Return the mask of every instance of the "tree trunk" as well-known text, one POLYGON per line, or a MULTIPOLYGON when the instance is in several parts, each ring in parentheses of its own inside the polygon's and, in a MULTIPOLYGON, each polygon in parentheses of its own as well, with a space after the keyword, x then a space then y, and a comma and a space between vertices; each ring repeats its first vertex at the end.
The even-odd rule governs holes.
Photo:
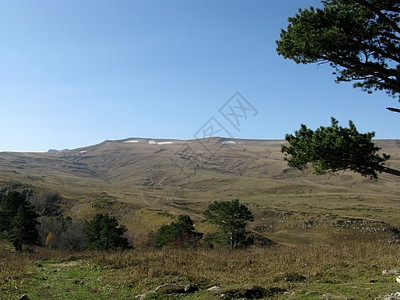
POLYGON ((392 175, 399 176, 400 176, 400 170, 398 170, 386 167, 382 167, 378 170, 381 172, 387 173, 392 175))
POLYGON ((391 107, 387 107, 386 109, 390 111, 400 113, 400 109, 391 107))
POLYGON ((22 243, 18 241, 14 241, 13 244, 15 248, 16 251, 18 252, 22 252, 22 243))

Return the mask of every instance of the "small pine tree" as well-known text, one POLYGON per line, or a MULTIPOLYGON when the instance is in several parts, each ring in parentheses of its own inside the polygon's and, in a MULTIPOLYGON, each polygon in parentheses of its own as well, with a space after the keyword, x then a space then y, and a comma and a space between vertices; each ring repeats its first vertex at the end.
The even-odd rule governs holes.
POLYGON ((38 240, 38 232, 36 226, 40 224, 36 219, 40 216, 34 212, 33 206, 30 203, 20 192, 12 191, 3 196, 0 211, 0 231, 6 232, 6 238, 13 243, 16 251, 22 251, 22 247, 23 243, 30 244, 37 244, 38 240))
POLYGON ((157 231, 156 236, 156 247, 160 248, 166 246, 185 248, 195 246, 201 238, 202 238, 203 234, 194 231, 194 223, 189 216, 185 215, 180 215, 176 222, 173 222, 169 225, 164 225, 157 231))
POLYGON ((96 214, 94 218, 86 224, 85 233, 85 247, 86 249, 103 251, 119 249, 125 249, 129 248, 128 239, 122 236, 128 229, 123 225, 119 225, 115 217, 112 217, 107 214, 106 215, 100 214, 96 214))
POLYGON ((254 221, 254 216, 245 204, 240 204, 238 199, 225 202, 220 202, 216 201, 210 204, 207 210, 203 214, 206 220, 211 223, 220 226, 226 238, 227 242, 231 248, 235 248, 244 247, 252 244, 252 239, 248 236, 248 232, 246 230, 246 225, 248 221, 254 221))

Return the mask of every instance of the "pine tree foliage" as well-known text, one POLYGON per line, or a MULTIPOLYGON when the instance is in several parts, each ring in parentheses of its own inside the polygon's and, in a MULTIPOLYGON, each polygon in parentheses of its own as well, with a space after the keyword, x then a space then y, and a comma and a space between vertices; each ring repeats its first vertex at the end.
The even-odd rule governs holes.
POLYGON ((385 166, 385 162, 391 157, 386 154, 379 154, 380 148, 376 146, 372 140, 375 132, 359 133, 353 122, 349 120, 349 128, 344 128, 338 125, 338 121, 332 117, 331 122, 331 126, 326 127, 322 126, 314 131, 302 124, 300 130, 296 131, 294 135, 290 134, 286 134, 286 140, 290 145, 283 145, 281 149, 285 156, 284 157, 290 167, 303 170, 311 166, 314 173, 319 175, 328 173, 336 175, 338 171, 345 170, 351 170, 371 179, 378 179, 378 174, 383 172, 398 176, 400 176, 400 171, 385 166))
POLYGON ((0 231, 6 232, 6 237, 14 246, 17 251, 22 251, 22 244, 37 244, 38 240, 38 231, 36 226, 40 224, 36 219, 40 216, 34 211, 33 207, 23 194, 16 191, 11 191, 2 197, 2 200, 0 210, 0 231))
POLYGON ((193 220, 187 215, 179 215, 177 221, 173 222, 168 225, 164 225, 157 231, 156 236, 156 247, 160 248, 165 246, 174 247, 184 248, 193 247, 197 245, 203 234, 195 231, 194 224, 193 220))
POLYGON ((361 88, 369 93, 375 90, 383 90, 393 97, 400 97, 400 2, 396 0, 324 0, 322 8, 300 9, 295 16, 289 18, 289 24, 286 30, 282 29, 280 38, 277 42, 277 50, 279 54, 298 63, 306 64, 313 63, 328 63, 334 68, 337 82, 354 82, 354 86, 361 88))
POLYGON ((216 201, 210 204, 207 210, 203 214, 203 215, 207 221, 220 227, 225 235, 227 243, 231 248, 245 247, 252 243, 252 239, 249 236, 246 230, 246 226, 249 221, 254 221, 254 217, 251 211, 245 205, 240 203, 238 199, 230 201, 222 201, 220 202, 216 201))
POLYGON ((120 249, 125 249, 129 248, 128 239, 123 236, 127 229, 124 225, 119 225, 115 217, 110 216, 107 214, 96 214, 94 218, 88 222, 87 222, 85 230, 85 249, 105 251, 120 249))

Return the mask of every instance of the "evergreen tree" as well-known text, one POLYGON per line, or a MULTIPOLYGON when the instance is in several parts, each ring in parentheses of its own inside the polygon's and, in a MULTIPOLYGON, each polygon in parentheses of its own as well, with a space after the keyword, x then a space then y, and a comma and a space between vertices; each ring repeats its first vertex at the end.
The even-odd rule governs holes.
POLYGON ((85 233, 85 249, 108 251, 106 250, 124 249, 129 248, 129 244, 127 238, 123 237, 123 235, 128 229, 123 225, 119 225, 115 217, 112 217, 107 214, 106 215, 100 214, 96 214, 94 218, 86 224, 85 233))
POLYGON ((245 204, 240 204, 238 199, 226 202, 220 202, 216 201, 210 204, 207 210, 203 214, 206 220, 211 223, 220 226, 225 235, 227 242, 231 248, 235 248, 244 247, 249 245, 252 243, 252 239, 248 236, 248 232, 246 230, 247 221, 254 221, 254 216, 245 204))
POLYGON ((306 64, 327 62, 335 69, 336 81, 341 82, 353 81, 355 87, 359 87, 370 93, 375 90, 384 90, 390 95, 400 97, 400 2, 396 0, 323 0, 323 8, 300 9, 298 14, 289 18, 289 24, 286 30, 281 30, 281 38, 277 43, 277 50, 279 54, 296 62, 306 64))
POLYGON ((379 173, 383 172, 398 176, 400 176, 400 170, 388 168, 384 164, 391 156, 384 154, 378 155, 379 148, 371 141, 375 133, 359 133, 352 121, 349 122, 349 128, 344 128, 338 125, 338 121, 332 118, 330 127, 321 127, 314 131, 301 124, 300 130, 296 131, 295 135, 287 134, 285 139, 290 143, 281 147, 289 166, 302 170, 311 165, 314 172, 319 175, 327 173, 335 174, 339 171, 348 169, 358 173, 364 176, 377 179, 379 173))
MULTIPOLYGON (((400 2, 395 0, 322 0, 323 8, 300 9, 294 17, 290 17, 287 29, 281 31, 281 39, 277 41, 277 52, 284 57, 303 64, 316 63, 328 63, 334 68, 337 82, 354 82, 354 87, 358 87, 370 93, 376 90, 386 91, 388 95, 400 98, 400 2)), ((384 166, 385 161, 389 159, 388 155, 378 155, 379 148, 370 140, 374 137, 374 132, 363 134, 359 133, 351 121, 348 128, 339 127, 336 120, 332 119, 332 127, 321 127, 314 132, 304 125, 293 135, 289 134, 285 136, 290 146, 283 145, 282 149, 289 166, 302 170, 311 164, 315 174, 334 173, 340 170, 350 169, 362 175, 377 179, 380 172, 389 173, 400 177, 400 171, 384 166)), ((388 107, 389 111, 400 112, 400 109, 388 107)))
POLYGON ((6 232, 6 237, 14 246, 17 251, 22 251, 22 243, 31 244, 37 244, 38 240, 38 232, 36 226, 40 224, 36 219, 40 216, 34 212, 33 207, 20 192, 12 191, 3 196, 0 211, 0 231, 6 232))
POLYGON ((180 215, 176 222, 173 222, 169 225, 164 225, 157 231, 156 236, 156 247, 170 246, 183 248, 190 247, 196 245, 198 241, 202 238, 203 234, 194 231, 194 223, 190 217, 186 215, 180 215))

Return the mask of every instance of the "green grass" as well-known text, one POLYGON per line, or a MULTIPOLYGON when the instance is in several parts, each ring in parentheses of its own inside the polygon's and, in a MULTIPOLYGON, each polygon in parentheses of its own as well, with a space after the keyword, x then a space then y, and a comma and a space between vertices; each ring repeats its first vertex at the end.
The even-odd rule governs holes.
POLYGON ((150 293, 148 299, 219 299, 220 295, 212 295, 205 289, 215 285, 221 286, 223 293, 242 289, 247 286, 259 286, 266 289, 281 288, 288 292, 275 295, 276 299, 376 299, 390 293, 398 292, 398 285, 395 281, 395 276, 382 276, 381 270, 399 268, 398 253, 400 249, 398 245, 360 239, 338 240, 330 246, 317 244, 292 247, 280 245, 269 248, 253 248, 245 250, 231 251, 224 249, 172 249, 160 250, 148 249, 111 253, 88 252, 71 254, 36 248, 34 253, 15 254, 8 250, 2 250, 0 254, 0 299, 16 299, 26 293, 32 300, 39 299, 131 299, 137 295, 154 291, 158 285, 169 283, 196 285, 200 290, 193 294, 164 294, 150 293))

